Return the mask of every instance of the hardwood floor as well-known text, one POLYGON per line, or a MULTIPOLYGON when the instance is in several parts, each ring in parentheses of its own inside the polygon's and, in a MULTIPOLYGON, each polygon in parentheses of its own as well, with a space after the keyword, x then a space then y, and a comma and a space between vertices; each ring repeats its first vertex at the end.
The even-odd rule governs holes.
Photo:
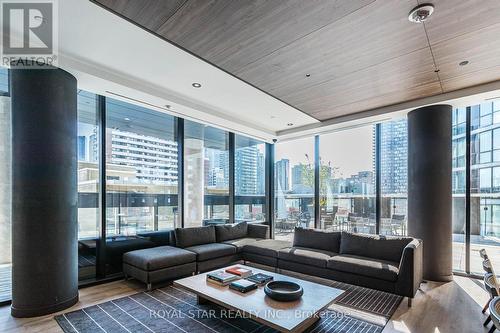
POLYGON ((466 333, 481 332, 488 332, 488 330, 481 325, 486 318, 481 311, 488 298, 487 294, 483 288, 483 282, 480 280, 456 276, 453 282, 442 284, 431 282, 421 285, 422 292, 419 291, 413 302, 412 308, 408 309, 407 302, 403 301, 385 328, 383 333, 405 332, 418 333, 422 332, 429 333, 455 333, 462 332, 466 333))
MULTIPOLYGON (((412 308, 407 308, 407 302, 403 301, 385 328, 383 333, 405 332, 418 333, 430 333, 485 332, 489 331, 483 328, 482 323, 486 317, 480 312, 488 297, 482 286, 482 281, 456 276, 453 282, 442 284, 430 282, 422 285, 422 292, 419 292, 413 302, 412 308)), ((128 281, 118 281, 102 285, 86 288, 80 290, 80 302, 69 310, 73 310, 132 294, 144 289, 144 285, 133 280, 128 281)), ((53 319, 54 315, 25 319, 15 319, 10 316, 10 310, 8 306, 0 307, 0 332, 40 332, 49 333, 62 331, 53 319)))
MULTIPOLYGON (((134 280, 124 281, 123 280, 86 288, 80 290, 80 299, 78 303, 69 309, 61 312, 61 313, 82 308, 136 293, 144 290, 145 285, 134 280)), ((10 333, 19 332, 42 332, 47 333, 58 332, 62 332, 59 326, 53 318, 55 314, 41 317, 17 319, 10 316, 10 306, 4 306, 0 308, 0 332, 10 333)))

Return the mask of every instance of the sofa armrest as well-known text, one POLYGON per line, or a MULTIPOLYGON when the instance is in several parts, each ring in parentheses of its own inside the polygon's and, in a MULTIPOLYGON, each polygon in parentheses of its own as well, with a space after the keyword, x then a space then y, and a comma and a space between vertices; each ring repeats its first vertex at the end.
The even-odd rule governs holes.
POLYGON ((265 224, 249 223, 248 225, 248 229, 247 233, 248 237, 253 238, 257 238, 268 239, 269 237, 269 226, 265 224))
POLYGON ((414 297, 423 279, 423 242, 418 239, 413 239, 404 249, 400 263, 398 280, 396 284, 396 293, 403 296, 414 297))

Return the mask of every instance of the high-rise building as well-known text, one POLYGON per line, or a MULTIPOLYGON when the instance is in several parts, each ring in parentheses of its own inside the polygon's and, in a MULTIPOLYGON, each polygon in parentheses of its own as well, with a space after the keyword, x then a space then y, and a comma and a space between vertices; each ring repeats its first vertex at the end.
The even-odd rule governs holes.
POLYGON ((264 195, 265 195, 265 156, 263 153, 259 152, 257 158, 257 194, 264 195))
POLYGON ((173 184, 177 183, 178 172, 177 167, 177 143, 173 141, 138 134, 114 129, 107 129, 107 142, 111 142, 107 152, 107 159, 111 164, 133 166, 136 171, 136 179, 140 182, 159 182, 167 184, 173 184))
POLYGON ((77 147, 78 161, 86 161, 87 159, 87 152, 86 154, 87 147, 86 142, 87 144, 87 138, 84 136, 78 136, 77 141, 77 147))
POLYGON ((215 188, 220 189, 228 188, 229 184, 229 166, 228 151, 222 151, 205 148, 205 161, 204 165, 205 179, 206 185, 211 188, 215 188))
POLYGON ((282 191, 288 191, 290 187, 289 184, 289 170, 290 166, 289 161, 288 159, 281 159, 275 163, 275 184, 276 188, 282 191))
POLYGON ((238 184, 237 189, 238 195, 249 195, 256 194, 258 190, 258 163, 259 151, 257 147, 253 145, 236 149, 235 154, 235 183, 238 184))
POLYGON ((296 188, 301 185, 303 185, 303 181, 304 165, 300 163, 301 164, 295 165, 293 166, 291 171, 292 175, 292 190, 296 188))
POLYGON ((99 145, 97 133, 96 134, 97 129, 95 127, 94 129, 94 133, 89 136, 89 161, 92 162, 97 163, 99 159, 99 145))
MULTIPOLYGON (((408 150, 407 127, 407 119, 387 122, 380 124, 380 158, 381 192, 387 194, 399 194, 407 192, 407 166, 408 150)), ((373 158, 375 164, 375 156, 373 158)))
POLYGON ((361 171, 347 178, 337 178, 332 180, 332 185, 334 193, 339 194, 374 194, 374 175, 372 171, 361 171))

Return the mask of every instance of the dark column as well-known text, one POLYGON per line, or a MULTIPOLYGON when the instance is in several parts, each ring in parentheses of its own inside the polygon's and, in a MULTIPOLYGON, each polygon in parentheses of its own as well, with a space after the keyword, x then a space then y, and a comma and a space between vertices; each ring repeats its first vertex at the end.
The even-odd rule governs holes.
POLYGON ((76 182, 77 170, 76 152, 77 122, 77 85, 75 77, 60 69, 16 69, 11 71, 12 117, 12 170, 13 184, 12 207, 13 268, 12 315, 16 317, 29 317, 42 315, 61 310, 78 302, 77 229, 77 186, 76 182))
POLYGON ((424 259, 424 279, 436 281, 450 281, 452 277, 452 232, 451 159, 451 116, 452 107, 448 105, 432 105, 411 111, 408 115, 408 235, 423 239, 424 259))

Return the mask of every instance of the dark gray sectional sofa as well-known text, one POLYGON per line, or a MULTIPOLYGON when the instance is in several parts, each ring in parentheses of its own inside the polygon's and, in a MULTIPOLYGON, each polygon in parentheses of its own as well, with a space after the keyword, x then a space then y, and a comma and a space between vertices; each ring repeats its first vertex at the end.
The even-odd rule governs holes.
POLYGON ((170 232, 169 245, 162 246, 128 252, 123 257, 123 268, 126 275, 136 278, 148 284, 150 290, 151 284, 222 267, 242 260, 270 266, 277 270, 284 269, 384 291, 408 297, 411 302, 422 280, 422 262, 423 246, 420 240, 408 237, 396 237, 356 234, 345 232, 329 232, 320 230, 296 228, 293 242, 269 239, 268 225, 240 223, 194 228, 176 229, 170 232))

